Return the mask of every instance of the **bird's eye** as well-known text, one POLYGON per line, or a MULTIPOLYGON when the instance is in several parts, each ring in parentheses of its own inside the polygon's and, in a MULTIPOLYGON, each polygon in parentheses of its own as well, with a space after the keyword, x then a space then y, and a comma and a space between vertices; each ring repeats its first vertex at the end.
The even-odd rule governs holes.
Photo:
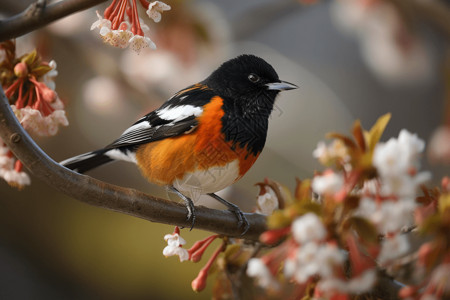
POLYGON ((260 81, 260 77, 257 75, 253 73, 251 73, 248 77, 248 78, 251 82, 256 83, 260 81))

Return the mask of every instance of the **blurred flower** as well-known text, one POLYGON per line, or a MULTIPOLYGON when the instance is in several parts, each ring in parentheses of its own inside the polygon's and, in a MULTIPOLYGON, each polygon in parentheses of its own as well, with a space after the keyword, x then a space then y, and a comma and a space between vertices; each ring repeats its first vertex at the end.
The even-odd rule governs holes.
POLYGON ((319 244, 315 242, 309 242, 299 246, 295 256, 293 259, 287 259, 286 264, 285 275, 290 278, 294 278, 299 283, 304 283, 311 277, 317 275, 322 277, 320 278, 330 278, 334 277, 336 267, 341 269, 342 265, 345 260, 345 256, 336 245, 328 243, 324 244, 319 244))
POLYGON ((307 243, 313 241, 319 241, 323 240, 326 236, 327 232, 318 216, 313 213, 308 213, 294 220, 292 224, 292 231, 294 239, 300 244, 307 243))
POLYGON ((343 142, 339 139, 335 139, 328 147, 324 141, 319 142, 316 148, 313 152, 313 157, 318 159, 323 165, 328 166, 332 165, 334 163, 345 164, 350 162, 350 156, 347 148, 343 142))
POLYGON ((0 178, 2 178, 10 185, 16 187, 20 189, 27 185, 31 183, 29 176, 24 172, 22 170, 23 167, 21 162, 15 159, 12 153, 9 149, 4 143, 0 137, 0 178))
POLYGON ((358 0, 341 0, 339 1, 333 1, 331 12, 336 23, 337 27, 348 33, 357 37, 360 45, 363 58, 370 70, 382 80, 388 83, 401 84, 411 84, 428 81, 432 75, 432 59, 426 48, 422 39, 410 32, 394 5, 387 1, 381 0, 366 1, 358 0))
POLYGON ((415 199, 401 198, 403 199, 393 200, 377 201, 369 197, 363 197, 360 202, 359 206, 355 213, 357 215, 363 216, 374 223, 380 233, 384 234, 392 232, 397 232, 402 229, 413 225, 414 219, 414 211, 417 206, 415 199))
POLYGON ((123 100, 125 96, 120 88, 120 84, 111 78, 104 76, 97 76, 86 82, 83 87, 83 98, 86 105, 89 109, 99 115, 114 116, 123 112, 124 106, 123 100))
POLYGON ((313 179, 312 183, 312 187, 313 191, 319 194, 327 194, 331 195, 336 193, 343 187, 344 183, 344 179, 342 174, 333 172, 331 169, 324 171, 323 175, 316 175, 313 179))
POLYGON ((437 163, 450 164, 450 126, 444 126, 438 127, 433 133, 430 139, 428 150, 428 156, 431 162, 437 163))
POLYGON ((175 227, 174 233, 165 235, 164 240, 169 244, 163 250, 163 254, 165 257, 174 256, 178 256, 181 262, 188 260, 189 256, 188 251, 182 247, 186 242, 180 235, 180 231, 178 227, 175 227))
POLYGON ((373 163, 382 177, 386 177, 397 176, 401 176, 410 172, 415 173, 419 163, 418 159, 420 154, 424 149, 425 145, 424 141, 418 138, 416 134, 412 134, 406 130, 402 128, 398 138, 391 138, 385 143, 380 143, 376 146, 373 159, 373 163))
POLYGON ((252 258, 248 261, 247 268, 247 276, 255 278, 258 284, 262 287, 267 289, 271 289, 275 290, 279 289, 279 284, 272 274, 269 269, 263 261, 262 259, 256 258, 252 258))
POLYGON ((408 239, 405 234, 398 233, 392 236, 387 236, 382 242, 381 252, 378 257, 378 260, 381 265, 385 264, 406 254, 410 248, 408 239))
MULTIPOLYGON (((90 30, 100 29, 100 35, 106 43, 119 48, 124 48, 129 47, 136 52, 140 53, 142 49, 147 48, 156 49, 156 46, 148 36, 149 27, 139 18, 136 0, 114 0, 108 8, 104 12, 104 18, 96 11, 98 19, 92 25, 90 30)), ((158 1, 151 3, 145 0, 140 0, 139 3, 147 10, 147 14, 156 22, 159 22, 161 18, 161 12, 167 10, 171 7, 162 2, 158 1)))
POLYGON ((366 271, 359 276, 351 278, 348 282, 338 278, 328 278, 321 280, 318 285, 318 289, 325 292, 330 291, 338 291, 346 293, 355 294, 360 294, 369 291, 373 287, 376 282, 377 278, 377 274, 375 270, 371 269, 366 271))

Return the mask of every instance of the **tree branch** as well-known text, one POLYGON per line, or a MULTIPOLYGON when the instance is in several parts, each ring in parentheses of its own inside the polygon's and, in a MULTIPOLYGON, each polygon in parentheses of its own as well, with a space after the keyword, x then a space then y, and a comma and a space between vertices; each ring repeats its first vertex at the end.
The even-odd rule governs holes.
POLYGON ((5 20, 0 20, 0 42, 6 40, 20 36, 44 26, 54 21, 62 18, 74 13, 92 7, 107 0, 64 0, 46 6, 46 1, 38 0, 21 13, 5 20))
MULTIPOLYGON (((79 174, 61 166, 46 155, 30 137, 20 124, 12 111, 2 88, 0 86, 0 137, 29 170, 35 176, 57 190, 82 202, 155 222, 186 227, 190 227, 190 221, 186 221, 187 211, 182 204, 151 196, 136 190, 116 186, 100 181, 88 176, 79 174)), ((209 231, 229 236, 240 237, 241 229, 237 227, 237 218, 231 211, 210 209, 199 205, 196 209, 196 219, 195 228, 209 231)), ((251 227, 242 238, 256 241, 261 233, 266 230, 265 217, 258 214, 245 214, 251 227)))

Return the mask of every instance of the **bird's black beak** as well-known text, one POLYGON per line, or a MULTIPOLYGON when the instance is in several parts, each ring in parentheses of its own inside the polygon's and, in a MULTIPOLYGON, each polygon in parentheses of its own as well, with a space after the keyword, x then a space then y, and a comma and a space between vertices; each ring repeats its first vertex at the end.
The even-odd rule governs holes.
POLYGON ((296 89, 298 88, 298 86, 294 84, 284 81, 281 81, 277 82, 267 83, 266 86, 268 90, 275 90, 280 91, 296 89))

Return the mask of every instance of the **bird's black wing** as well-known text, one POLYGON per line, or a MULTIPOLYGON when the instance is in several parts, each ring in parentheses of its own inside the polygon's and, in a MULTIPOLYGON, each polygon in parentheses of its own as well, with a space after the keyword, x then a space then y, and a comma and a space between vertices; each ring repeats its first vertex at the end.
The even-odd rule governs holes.
POLYGON ((104 149, 124 148, 123 147, 129 148, 143 144, 160 140, 166 138, 180 135, 191 132, 197 127, 198 123, 197 118, 202 114, 204 105, 211 101, 215 94, 212 90, 201 84, 197 84, 184 89, 177 93, 156 110, 151 112, 143 117, 122 133, 119 138, 104 149))

